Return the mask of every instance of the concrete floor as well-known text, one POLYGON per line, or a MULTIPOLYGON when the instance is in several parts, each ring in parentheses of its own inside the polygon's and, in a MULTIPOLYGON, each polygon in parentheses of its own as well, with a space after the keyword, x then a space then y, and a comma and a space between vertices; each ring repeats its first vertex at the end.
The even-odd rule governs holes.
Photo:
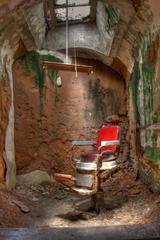
POLYGON ((31 229, 27 228, 11 229, 0 229, 0 240, 63 240, 61 239, 70 240, 85 240, 89 239, 96 240, 124 240, 128 239, 130 240, 151 239, 149 240, 156 239, 160 239, 160 225, 152 225, 148 224, 150 225, 133 225, 113 226, 107 227, 73 228, 37 228, 31 229))

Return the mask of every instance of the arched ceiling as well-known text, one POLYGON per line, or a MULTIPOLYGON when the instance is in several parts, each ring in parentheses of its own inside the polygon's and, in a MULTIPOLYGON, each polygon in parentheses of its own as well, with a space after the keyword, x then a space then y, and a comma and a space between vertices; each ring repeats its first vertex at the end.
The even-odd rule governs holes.
MULTIPOLYGON (((89 45, 87 48, 93 55, 112 67, 122 74, 127 80, 132 72, 135 56, 139 45, 143 38, 144 33, 149 30, 159 30, 160 6, 160 0, 101 0, 99 1, 113 6, 118 9, 119 15, 118 23, 112 35, 112 39, 109 50, 105 52, 99 51, 93 53, 93 49, 89 49, 89 45)), ((0 44, 2 45, 4 40, 8 39, 12 47, 16 49, 19 39, 21 38, 28 49, 37 48, 47 48, 46 38, 46 34, 48 30, 47 27, 51 28, 52 26, 51 21, 49 26, 46 25, 46 3, 50 7, 51 19, 54 26, 54 21, 53 0, 48 0, 44 1, 40 0, 9 0, 11 1, 3 0, 0 3, 0 44)), ((94 38, 91 39, 94 43, 94 38)), ((54 32, 53 28, 52 32, 54 32)))
MULTIPOLYGON (((75 26, 70 26, 72 35, 74 31, 77 32, 76 36, 79 40, 80 36, 83 40, 81 45, 76 38, 77 47, 81 49, 84 48, 88 51, 93 53, 94 51, 94 56, 112 67, 117 69, 125 78, 129 78, 129 76, 132 71, 134 62, 134 58, 141 41, 143 38, 144 33, 152 27, 153 17, 154 15, 151 11, 152 1, 142 0, 101 0, 97 2, 97 9, 99 3, 112 5, 116 9, 118 9, 119 17, 117 25, 113 32, 109 36, 106 34, 106 38, 105 40, 107 44, 106 46, 102 44, 98 37, 98 34, 96 34, 96 27, 92 25, 92 34, 88 26, 85 30, 80 28, 75 30, 75 26), (91 38, 91 41, 85 38, 91 38)), ((48 47, 60 49, 65 47, 59 39, 61 34, 59 31, 64 32, 64 29, 60 28, 62 29, 56 31, 56 29, 52 30, 48 47), (53 38, 55 41, 53 42, 53 38)), ((75 46, 71 42, 74 36, 70 36, 71 49, 75 46)), ((102 31, 101 30, 97 23, 98 32, 102 31)), ((104 21, 105 17, 101 17, 100 21, 104 21)), ((103 16, 102 8, 100 15, 103 16)), ((62 37, 65 38, 65 35, 62 37)))

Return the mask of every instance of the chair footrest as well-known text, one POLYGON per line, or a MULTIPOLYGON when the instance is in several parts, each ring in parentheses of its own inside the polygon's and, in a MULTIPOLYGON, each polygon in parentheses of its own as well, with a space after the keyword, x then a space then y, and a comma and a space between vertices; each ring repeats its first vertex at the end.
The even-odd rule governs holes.
POLYGON ((69 188, 75 185, 75 183, 76 179, 71 175, 63 174, 56 173, 55 176, 55 180, 60 183, 67 187, 69 187, 69 188))
POLYGON ((102 162, 102 167, 101 165, 100 170, 109 170, 114 168, 118 166, 117 165, 116 161, 105 161, 107 162, 102 162))
POLYGON ((81 195, 89 195, 87 196, 91 195, 94 195, 95 194, 97 190, 93 189, 95 190, 91 190, 84 188, 73 187, 71 188, 72 190, 73 191, 81 195))

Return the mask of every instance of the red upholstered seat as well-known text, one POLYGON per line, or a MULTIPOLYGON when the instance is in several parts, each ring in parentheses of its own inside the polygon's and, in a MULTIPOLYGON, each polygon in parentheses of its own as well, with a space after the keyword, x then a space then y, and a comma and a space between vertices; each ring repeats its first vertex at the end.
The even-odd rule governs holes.
MULTIPOLYGON (((93 161, 95 159, 95 155, 98 153, 98 149, 101 145, 101 141, 110 141, 119 140, 120 136, 120 127, 115 125, 111 125, 113 126, 104 126, 100 129, 98 137, 97 146, 97 151, 90 151, 82 153, 81 156, 84 160, 93 161)), ((103 146, 100 151, 100 153, 105 152, 112 152, 112 153, 116 152, 119 147, 118 145, 113 145, 109 146, 103 146)))
POLYGON ((87 151, 89 152, 85 152, 81 154, 81 158, 84 160, 90 161, 94 161, 95 159, 95 157, 98 152, 96 151, 87 151))
MULTIPOLYGON (((113 126, 104 126, 100 129, 98 137, 98 147, 101 146, 101 141, 108 141, 119 140, 120 134, 120 127, 115 125, 111 125, 113 126)), ((115 152, 117 150, 118 146, 119 145, 113 145, 111 146, 105 146, 101 148, 101 151, 111 151, 115 152)))

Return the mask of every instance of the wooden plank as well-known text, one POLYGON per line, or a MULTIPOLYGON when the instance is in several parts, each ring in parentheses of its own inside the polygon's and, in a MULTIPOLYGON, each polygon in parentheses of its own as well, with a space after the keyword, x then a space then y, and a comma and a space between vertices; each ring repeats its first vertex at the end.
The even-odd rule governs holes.
POLYGON ((65 174, 55 173, 55 175, 54 176, 56 181, 67 180, 75 181, 75 178, 71 175, 65 174))
POLYGON ((93 66, 87 65, 76 65, 75 67, 75 64, 69 64, 54 62, 44 61, 43 64, 43 68, 46 69, 55 69, 65 71, 76 71, 77 69, 77 72, 84 72, 88 73, 88 74, 93 72, 94 70, 93 66))

